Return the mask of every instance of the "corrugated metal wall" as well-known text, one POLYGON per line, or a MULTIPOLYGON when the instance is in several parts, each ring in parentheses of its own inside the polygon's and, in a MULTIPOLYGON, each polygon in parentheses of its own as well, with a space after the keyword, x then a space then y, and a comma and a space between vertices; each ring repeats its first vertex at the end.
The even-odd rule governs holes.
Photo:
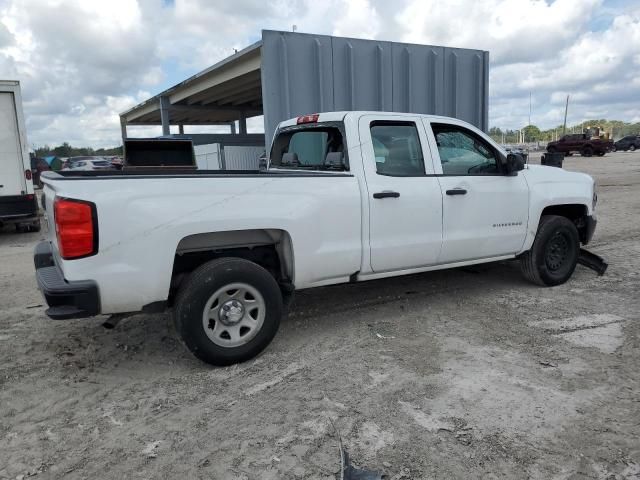
POLYGON ((489 53, 484 51, 355 39, 288 32, 263 31, 262 60, 261 73, 266 142, 270 143, 275 128, 280 121, 299 115, 325 111, 358 110, 392 111, 443 115, 455 117, 469 122, 484 130, 488 130, 488 69, 489 53))
POLYGON ((263 146, 255 147, 257 146, 226 146, 222 147, 219 143, 212 144, 198 145, 194 146, 194 151, 196 158, 197 168, 200 170, 217 170, 221 169, 232 170, 259 170, 259 157, 266 151, 263 146))
POLYGON ((259 158, 265 151, 265 147, 224 146, 224 165, 226 170, 259 170, 259 158))

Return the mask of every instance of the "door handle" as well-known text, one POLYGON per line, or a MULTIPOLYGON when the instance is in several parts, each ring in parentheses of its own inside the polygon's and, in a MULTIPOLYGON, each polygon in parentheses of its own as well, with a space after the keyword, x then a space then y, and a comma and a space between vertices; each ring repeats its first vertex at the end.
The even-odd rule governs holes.
POLYGON ((373 198, 377 199, 388 198, 396 198, 400 197, 400 193, 399 192, 389 191, 384 191, 382 192, 377 192, 373 194, 373 198))
POLYGON ((446 194, 449 195, 464 195, 467 193, 467 189, 457 188, 456 189, 446 190, 446 194))

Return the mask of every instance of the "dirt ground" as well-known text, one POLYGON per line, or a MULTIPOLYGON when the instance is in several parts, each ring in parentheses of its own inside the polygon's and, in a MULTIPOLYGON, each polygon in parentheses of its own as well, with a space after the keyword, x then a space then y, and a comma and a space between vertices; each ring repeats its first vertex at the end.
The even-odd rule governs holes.
POLYGON ((274 342, 258 359, 228 368, 212 368, 194 359, 178 341, 169 315, 139 315, 125 320, 112 331, 100 326, 104 318, 57 322, 48 320, 34 279, 32 249, 43 233, 16 234, 6 228, 0 235, 0 478, 166 478, 239 479, 340 478, 339 433, 355 464, 384 474, 390 479, 434 478, 639 479, 640 465, 640 152, 565 160, 565 168, 592 173, 599 185, 598 226, 591 250, 605 257, 611 266, 603 278, 581 266, 568 284, 554 288, 539 288, 523 281, 516 262, 509 262, 301 292, 274 342))

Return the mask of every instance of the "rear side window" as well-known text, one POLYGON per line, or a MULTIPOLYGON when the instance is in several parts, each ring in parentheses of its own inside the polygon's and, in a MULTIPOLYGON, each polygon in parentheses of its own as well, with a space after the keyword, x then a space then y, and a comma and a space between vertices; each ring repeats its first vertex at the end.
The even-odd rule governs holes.
POLYGON ((271 154, 270 165, 274 167, 322 170, 348 170, 347 165, 343 136, 338 126, 323 126, 311 127, 307 126, 301 128, 297 127, 279 132, 274 142, 271 154))
POLYGON ((372 122, 370 128, 375 159, 377 174, 391 176, 403 176, 408 177, 425 175, 424 161, 418 133, 415 123, 411 122, 372 122))

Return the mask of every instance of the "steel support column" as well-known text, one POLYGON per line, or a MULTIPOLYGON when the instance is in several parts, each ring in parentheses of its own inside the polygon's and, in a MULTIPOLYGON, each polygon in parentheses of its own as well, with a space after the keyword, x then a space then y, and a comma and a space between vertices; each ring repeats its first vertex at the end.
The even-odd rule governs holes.
POLYGON ((242 134, 246 134, 247 132, 246 117, 246 113, 243 111, 240 112, 239 125, 239 133, 242 134))
POLYGON ((162 135, 166 136, 170 135, 170 128, 169 109, 170 105, 169 98, 163 95, 160 99, 160 110, 162 129, 162 135))
POLYGON ((125 118, 121 116, 120 118, 121 132, 122 140, 124 145, 124 142, 127 138, 127 127, 126 129, 127 124, 125 118))

